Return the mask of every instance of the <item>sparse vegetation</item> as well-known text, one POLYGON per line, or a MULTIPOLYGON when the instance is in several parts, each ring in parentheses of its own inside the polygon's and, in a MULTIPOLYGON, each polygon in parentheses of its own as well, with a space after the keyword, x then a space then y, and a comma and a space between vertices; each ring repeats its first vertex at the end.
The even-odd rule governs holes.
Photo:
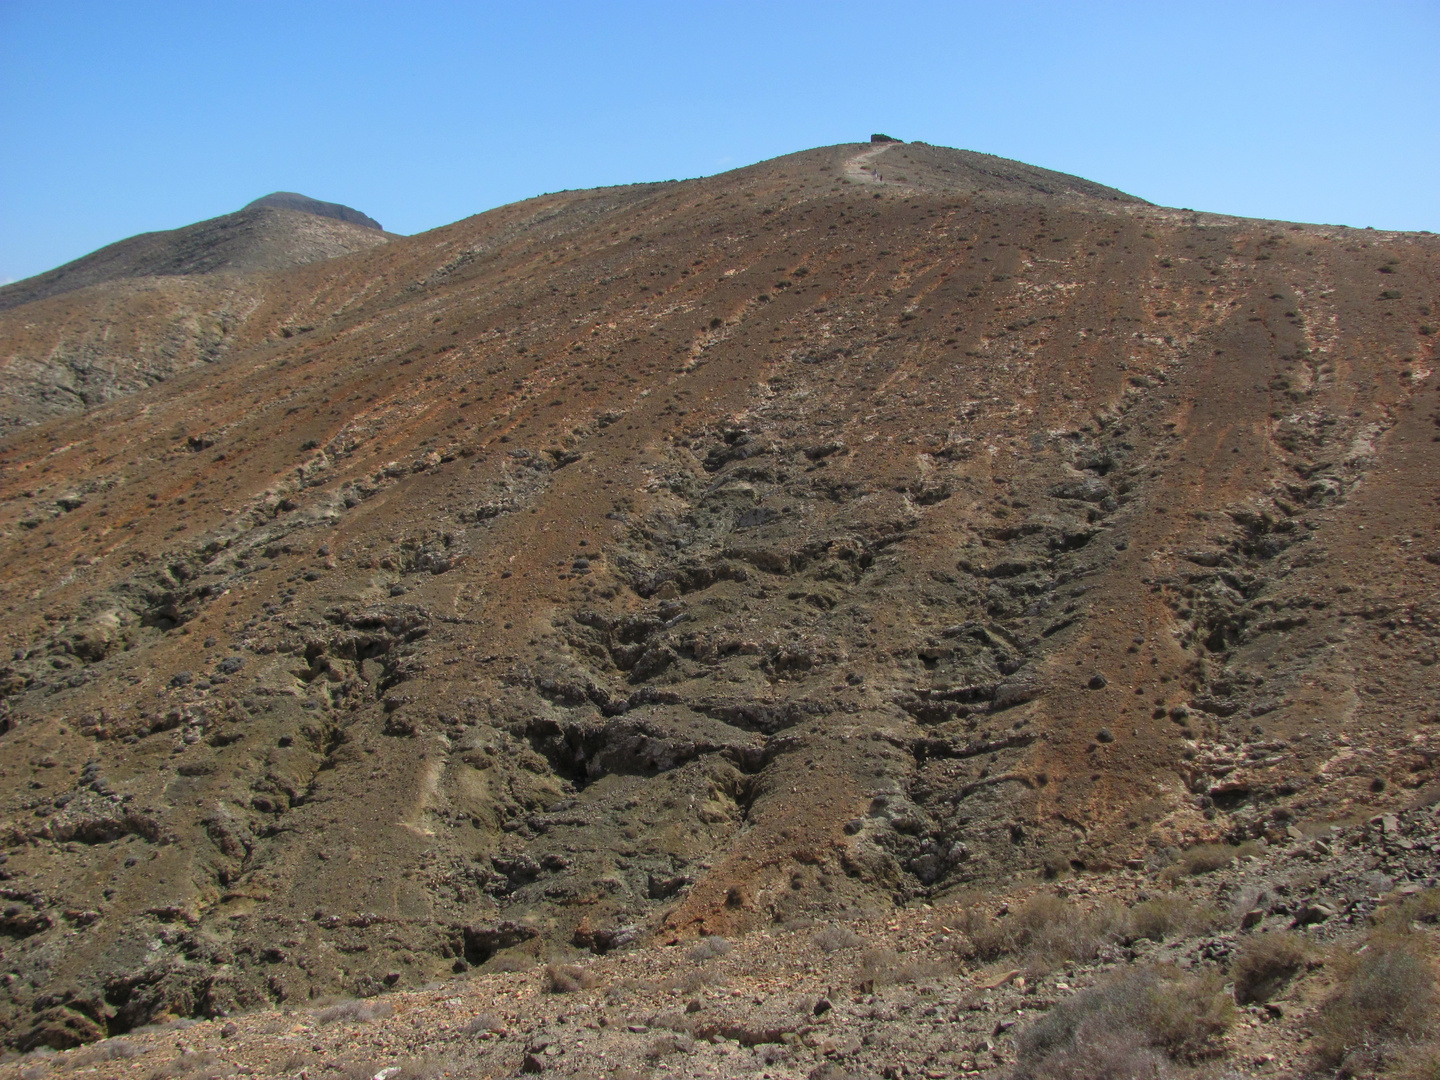
POLYGON ((1017 1035, 1015 1080, 1068 1079, 1163 1075, 1157 1052, 1177 1060, 1194 1061, 1220 1054, 1220 1038, 1233 1021, 1233 1006, 1216 976, 1193 976, 1167 968, 1128 969, 1056 1006, 1017 1035))
POLYGON ((593 988, 598 984, 594 974, 579 965, 562 964, 551 964, 546 967, 546 989, 552 993, 570 993, 593 988))
POLYGON ((192 1050, 182 1050, 180 1054, 168 1062, 153 1070, 148 1074, 149 1080, 209 1080, 223 1076, 228 1073, 217 1055, 208 1051, 197 1052, 192 1050))
POLYGON ((872 949, 863 954, 856 980, 857 984, 875 986, 910 984, 951 973, 945 965, 929 960, 907 956, 892 949, 872 949))
POLYGON ((1436 979, 1432 961, 1417 934, 1374 933, 1359 952, 1342 956, 1337 965, 1337 987, 1313 1018, 1316 1055, 1321 1064, 1349 1077, 1380 1069, 1388 1061, 1397 1061, 1408 1052, 1418 1067, 1425 1062, 1415 1044, 1433 1034, 1437 1005, 1436 979))
POLYGON ((975 958, 988 961, 1010 955, 1021 957, 1034 969, 1047 970, 1067 961, 1087 961, 1095 958, 1103 947, 1127 937, 1128 920, 1126 910, 1114 901, 1102 901, 1091 906, 1084 906, 1053 895, 1041 895, 1030 898, 1016 911, 1004 917, 988 921, 974 920, 967 930, 975 958))
POLYGON ((341 1002, 321 1009, 314 1014, 317 1024, 326 1025, 339 1021, 347 1021, 361 1023, 392 1016, 394 1012, 393 1005, 383 1001, 351 1000, 341 1002))
POLYGON ((1215 910, 1176 896, 1165 895, 1146 900, 1135 905, 1129 912, 1129 936, 1159 942, 1168 937, 1204 932, 1214 928, 1221 919, 1215 910))
POLYGON ((690 950, 689 956, 693 961, 700 962, 713 958, 726 956, 731 950, 731 943, 725 938, 717 935, 705 938, 690 950))
POLYGON ((864 940, 850 928, 842 925, 831 925, 817 932, 812 939, 815 946, 823 952, 830 953, 858 947, 864 944, 864 940))
POLYGON ((1240 1004, 1267 1001, 1305 966, 1307 951, 1303 938, 1288 932, 1252 935, 1243 943, 1231 965, 1230 971, 1234 984, 1234 999, 1240 1004))
POLYGON ((1258 849, 1255 844, 1248 842, 1240 845, 1218 844, 1201 844, 1184 851, 1176 862, 1167 869, 1164 876, 1172 882, 1184 876, 1194 876, 1211 873, 1230 866, 1239 858, 1257 853, 1258 849))
POLYGON ((505 950, 496 955, 486 964, 486 970, 501 973, 511 973, 527 971, 536 965, 535 959, 527 954, 511 950, 505 950))
POLYGON ((501 1020, 492 1013, 480 1013, 459 1027, 460 1033, 473 1035, 498 1030, 503 1027, 501 1020))

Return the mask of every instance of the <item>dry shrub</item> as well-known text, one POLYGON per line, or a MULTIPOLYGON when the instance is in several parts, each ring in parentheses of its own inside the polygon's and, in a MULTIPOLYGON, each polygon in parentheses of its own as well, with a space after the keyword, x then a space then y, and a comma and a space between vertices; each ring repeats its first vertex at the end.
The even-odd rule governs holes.
POLYGON ((1050 1052, 1039 1062, 1022 1061, 1012 1075, 1012 1080, 1170 1080, 1177 1074, 1168 1060, 1147 1045, 1138 1035, 1107 1031, 1099 1033, 1081 1032, 1069 1043, 1050 1052))
POLYGON ((1302 938, 1288 932, 1256 934, 1244 941, 1231 965, 1230 971, 1234 986, 1235 1001, 1240 1004, 1265 1001, 1273 996, 1305 966, 1308 951, 1302 938))
POLYGON ((1166 870, 1162 876, 1172 881, 1182 876, 1192 876, 1210 873, 1229 866, 1241 857, 1257 853, 1260 849, 1252 841, 1238 845, 1220 844, 1201 844, 1184 851, 1177 862, 1166 870))
POLYGON ((507 973, 515 973, 527 971, 534 967, 536 963, 535 958, 527 954, 511 951, 502 951, 490 959, 485 966, 486 972, 507 973))
POLYGON ((812 939, 813 944, 823 952, 830 953, 858 947, 864 944, 864 940, 849 927, 833 924, 816 933, 812 939))
POLYGON ((450 1053, 443 1053, 405 1061, 401 1063, 399 1072, 393 1075, 392 1080, 440 1080, 445 1077, 455 1078, 476 1075, 473 1071, 473 1063, 458 1055, 450 1053))
POLYGON ((1440 921, 1440 889, 1428 889, 1386 904, 1375 916, 1376 931, 1383 934, 1396 935, 1410 934, 1415 923, 1432 926, 1440 921))
POLYGON ((1337 989, 1321 1006, 1312 1021, 1317 1055, 1326 1066, 1348 1072, 1346 1065, 1350 1060, 1383 1053, 1387 1047, 1397 1048, 1428 1035, 1438 1006, 1435 975, 1419 934, 1394 935, 1373 934, 1362 952, 1345 957, 1339 964, 1337 989))
POLYGON ((458 1029, 463 1034, 476 1035, 498 1030, 504 1026, 500 1018, 490 1013, 481 1013, 469 1020, 458 1029))
POLYGON ((707 965, 661 981, 658 985, 659 989, 666 992, 674 990, 684 993, 693 993, 708 986, 724 985, 726 981, 725 975, 711 966, 707 965))
POLYGON ((214 1053, 208 1052, 183 1051, 180 1055, 149 1073, 149 1080, 211 1080, 228 1074, 229 1071, 214 1053))
POLYGON ((77 1068, 83 1065, 95 1065, 103 1062, 130 1059, 148 1052, 148 1048, 139 1046, 123 1039, 115 1038, 98 1042, 82 1053, 77 1055, 72 1068, 77 1068))
POLYGON ((1210 931, 1221 921, 1215 910, 1176 896, 1159 896, 1135 905, 1129 912, 1129 935, 1135 938, 1145 938, 1158 942, 1175 935, 1185 936, 1210 931))
POLYGON ((1129 969, 1059 1004, 1016 1037, 1017 1062, 1014 1080, 1065 1077, 1155 1076, 1155 1051, 1162 1052, 1172 1058, 1193 1061, 1223 1052, 1220 1038, 1233 1021, 1233 1006, 1216 976, 1195 977, 1170 968, 1129 969))
POLYGON ((1023 956, 1032 967, 1049 969, 1067 962, 1093 960, 1105 946, 1127 937, 1128 921, 1126 909, 1111 901, 1102 901, 1091 909, 1050 894, 1031 897, 1016 911, 1005 917, 967 928, 973 953, 977 958, 988 961, 1011 955, 1023 956))
POLYGON ((674 1054, 691 1052, 694 1048, 694 1040, 684 1033, 678 1033, 659 1037, 652 1041, 645 1052, 645 1057, 649 1060, 655 1061, 674 1054))
POLYGON ((546 990, 552 993, 570 993, 594 988, 598 983, 598 979, 588 970, 577 965, 563 965, 551 964, 546 967, 546 990))
POLYGON ((1393 1073, 1396 1080, 1440 1080, 1440 1041, 1432 1041, 1427 1043, 1411 1047, 1400 1055, 1393 1073))
POLYGON ((271 1071, 283 1074, 293 1074, 319 1061, 310 1051, 298 1050, 290 1053, 276 1062, 272 1062, 271 1071))
POLYGON ((318 1024, 325 1025, 339 1021, 349 1021, 359 1023, 366 1023, 374 1020, 387 1018, 394 1015, 394 1008, 389 1002, 352 1000, 341 1002, 313 1013, 318 1024))
POLYGON ((325 1080, 368 1080, 384 1066, 374 1061, 368 1060, 342 1059, 331 1063, 327 1063, 325 1067, 325 1080))
POLYGON ((726 938, 717 935, 706 937, 690 950, 689 956, 691 960, 699 962, 718 957, 723 957, 731 951, 732 945, 726 938))
POLYGON ((951 973, 945 965, 936 962, 907 957, 891 949, 874 949, 866 952, 862 957, 856 981, 876 985, 910 984, 940 977, 951 973))

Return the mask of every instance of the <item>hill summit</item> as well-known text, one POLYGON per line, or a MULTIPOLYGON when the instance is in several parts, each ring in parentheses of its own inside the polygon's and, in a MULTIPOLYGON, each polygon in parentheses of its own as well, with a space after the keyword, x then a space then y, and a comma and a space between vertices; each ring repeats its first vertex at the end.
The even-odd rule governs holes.
POLYGON ((0 287, 0 311, 79 289, 130 279, 201 275, 221 272, 244 273, 281 269, 360 250, 390 239, 375 220, 351 208, 281 191, 252 202, 239 211, 180 228, 141 234, 122 240, 45 273, 0 287))
POLYGON ((276 192, 249 203, 244 209, 266 207, 296 210, 382 231, 382 226, 372 218, 350 207, 341 204, 317 200, 294 192, 276 192))

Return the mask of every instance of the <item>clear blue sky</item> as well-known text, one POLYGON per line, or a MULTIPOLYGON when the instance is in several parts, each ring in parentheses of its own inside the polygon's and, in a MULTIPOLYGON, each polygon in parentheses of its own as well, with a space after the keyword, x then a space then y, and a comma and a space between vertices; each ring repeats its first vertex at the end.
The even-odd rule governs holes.
POLYGON ((1252 216, 1440 232, 1440 1, 1049 3, 764 2, 560 3, 309 2, 0 0, 0 281, 34 274, 125 236, 226 213, 271 190, 293 190, 360 208, 396 232, 413 233, 543 191, 709 174, 811 146, 865 140, 873 131, 998 154, 1084 176, 1164 204, 1252 216))

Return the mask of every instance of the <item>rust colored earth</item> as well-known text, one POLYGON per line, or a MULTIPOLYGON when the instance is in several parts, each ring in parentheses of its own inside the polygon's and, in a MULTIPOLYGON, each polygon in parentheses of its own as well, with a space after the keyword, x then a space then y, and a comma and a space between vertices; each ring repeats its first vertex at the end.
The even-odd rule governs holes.
POLYGON ((1073 177, 922 143, 819 148, 706 179, 546 195, 408 238, 330 220, 322 247, 257 268, 104 279, 0 311, 0 609, 1 1031, 18 1048, 85 1042, 169 1016, 215 1016, 337 992, 363 996, 562 947, 599 952, 810 918, 879 917, 895 906, 1079 867, 1101 872, 1201 842, 1261 840, 1302 822, 1350 821, 1436 799, 1440 748, 1440 382, 1436 365, 1437 237, 1241 219, 1159 207, 1073 177))

